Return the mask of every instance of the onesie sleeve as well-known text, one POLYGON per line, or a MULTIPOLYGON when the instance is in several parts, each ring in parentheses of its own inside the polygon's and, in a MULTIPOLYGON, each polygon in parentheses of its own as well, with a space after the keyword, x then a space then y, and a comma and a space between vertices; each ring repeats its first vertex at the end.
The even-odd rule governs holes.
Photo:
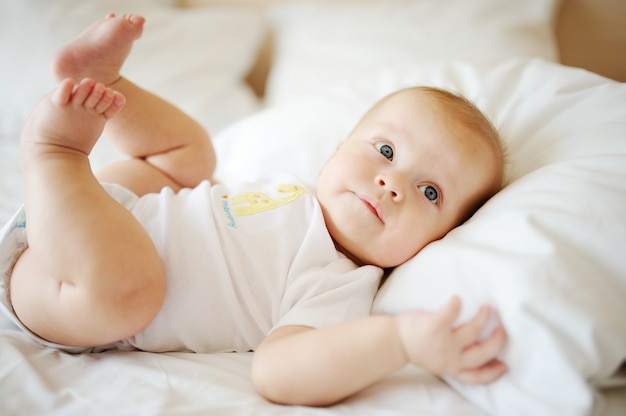
POLYGON ((326 266, 313 268, 301 273, 292 280, 286 290, 280 305, 279 318, 272 330, 282 326, 292 325, 307 326, 316 328, 335 324, 369 315, 375 294, 379 286, 382 275, 382 270, 374 266, 357 267, 353 262, 346 258, 339 258, 326 266))

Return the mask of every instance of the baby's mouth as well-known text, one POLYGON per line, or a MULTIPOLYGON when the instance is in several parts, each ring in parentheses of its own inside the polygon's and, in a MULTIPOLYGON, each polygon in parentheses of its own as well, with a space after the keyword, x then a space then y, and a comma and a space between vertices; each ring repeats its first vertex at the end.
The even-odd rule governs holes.
POLYGON ((364 204, 378 219, 383 225, 384 223, 382 208, 379 202, 376 200, 363 195, 357 195, 364 204))

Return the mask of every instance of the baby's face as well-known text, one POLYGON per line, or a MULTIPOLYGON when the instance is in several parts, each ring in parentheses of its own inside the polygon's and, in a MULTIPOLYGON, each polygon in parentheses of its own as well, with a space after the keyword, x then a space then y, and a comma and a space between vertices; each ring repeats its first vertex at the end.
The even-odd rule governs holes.
POLYGON ((500 180, 497 151, 492 144, 455 120, 437 100, 421 92, 405 91, 391 97, 365 116, 326 164, 319 178, 317 194, 328 229, 339 249, 359 263, 376 265, 380 267, 394 267, 409 259, 429 243, 442 237, 461 222, 475 206, 499 185, 500 180))

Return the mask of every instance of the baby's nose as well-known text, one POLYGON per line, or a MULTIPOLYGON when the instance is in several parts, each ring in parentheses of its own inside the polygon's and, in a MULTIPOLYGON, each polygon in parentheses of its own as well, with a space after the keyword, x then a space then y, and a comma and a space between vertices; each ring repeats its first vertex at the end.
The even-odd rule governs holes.
POLYGON ((385 189, 385 191, 389 193, 394 201, 398 201, 402 199, 404 195, 403 188, 403 182, 399 176, 400 175, 394 175, 389 174, 385 175, 378 175, 376 181, 377 185, 385 189))

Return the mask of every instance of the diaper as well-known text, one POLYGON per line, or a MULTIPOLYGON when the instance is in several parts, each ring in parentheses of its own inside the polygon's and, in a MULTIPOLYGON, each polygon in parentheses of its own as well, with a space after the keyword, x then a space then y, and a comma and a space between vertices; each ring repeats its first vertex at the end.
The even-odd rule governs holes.
MULTIPOLYGON (((10 301, 9 283, 14 265, 21 254, 28 246, 26 231, 27 222, 24 207, 21 207, 11 219, 0 230, 0 314, 5 316, 32 339, 43 345, 72 353, 97 352, 112 349, 130 350, 134 349, 126 339, 111 344, 89 348, 68 346, 47 341, 33 333, 21 323, 14 311, 10 301)), ((113 184, 102 184, 108 193, 124 206, 130 209, 134 205, 138 198, 134 193, 121 186, 113 184)))

